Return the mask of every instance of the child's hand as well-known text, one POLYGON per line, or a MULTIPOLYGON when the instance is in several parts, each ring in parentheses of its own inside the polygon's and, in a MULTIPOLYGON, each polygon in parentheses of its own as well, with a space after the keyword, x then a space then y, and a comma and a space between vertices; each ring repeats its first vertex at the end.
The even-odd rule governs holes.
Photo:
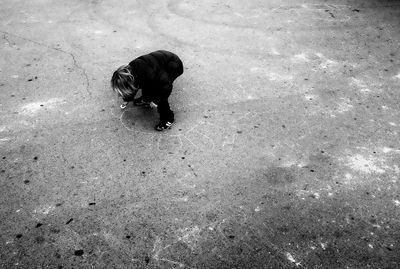
POLYGON ((157 108, 157 104, 153 103, 155 102, 150 102, 150 107, 153 108, 157 108))

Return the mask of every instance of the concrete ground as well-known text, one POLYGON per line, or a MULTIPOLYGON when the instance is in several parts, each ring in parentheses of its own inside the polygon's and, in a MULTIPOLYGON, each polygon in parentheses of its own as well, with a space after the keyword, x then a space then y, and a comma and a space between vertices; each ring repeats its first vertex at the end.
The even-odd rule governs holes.
POLYGON ((191 1, 187 0, 119 1, 2 0, 0 12, 0 165, 0 268, 400 268, 400 138, 400 59, 400 1, 308 0, 191 1), (110 90, 109 81, 114 70, 134 58, 158 49, 166 49, 177 53, 185 63, 185 73, 175 82, 171 102, 176 115, 176 125, 162 134, 152 130, 158 118, 154 111, 129 106, 123 112, 119 107, 121 100, 110 90))

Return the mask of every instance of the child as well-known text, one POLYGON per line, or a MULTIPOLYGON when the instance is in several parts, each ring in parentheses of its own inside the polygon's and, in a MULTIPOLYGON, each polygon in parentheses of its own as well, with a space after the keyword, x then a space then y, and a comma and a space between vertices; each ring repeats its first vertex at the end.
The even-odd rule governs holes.
POLYGON ((114 72, 111 81, 111 88, 120 95, 126 103, 120 107, 124 108, 128 102, 133 101, 134 105, 141 106, 149 106, 157 109, 161 121, 154 127, 158 131, 162 131, 170 128, 174 120, 174 114, 168 102, 168 98, 172 91, 174 80, 183 73, 183 65, 178 56, 171 52, 159 50, 136 58, 127 65, 122 66, 114 72), (135 100, 135 96, 140 88, 143 95, 135 100))

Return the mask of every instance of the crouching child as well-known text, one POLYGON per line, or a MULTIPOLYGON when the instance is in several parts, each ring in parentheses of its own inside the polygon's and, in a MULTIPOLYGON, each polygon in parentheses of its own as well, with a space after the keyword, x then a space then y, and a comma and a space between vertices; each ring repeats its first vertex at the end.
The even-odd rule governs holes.
POLYGON ((163 50, 160 50, 141 56, 135 59, 128 64, 120 67, 113 73, 111 80, 111 86, 113 90, 121 96, 125 103, 121 108, 125 107, 127 103, 132 101, 135 106, 146 106, 156 108, 159 114, 159 123, 154 127, 158 131, 162 131, 171 128, 174 121, 174 114, 170 107, 168 100, 173 88, 173 83, 176 78, 183 74, 183 66, 182 62, 178 56, 171 52, 163 50), (135 97, 139 89, 141 89, 142 95, 136 99, 135 97))

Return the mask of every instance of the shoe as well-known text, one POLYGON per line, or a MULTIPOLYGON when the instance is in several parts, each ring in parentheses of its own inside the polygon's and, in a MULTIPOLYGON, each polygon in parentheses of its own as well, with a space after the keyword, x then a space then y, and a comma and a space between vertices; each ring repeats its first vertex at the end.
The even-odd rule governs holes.
POLYGON ((155 130, 160 131, 167 130, 165 129, 170 129, 173 123, 168 121, 166 122, 161 122, 157 125, 155 126, 155 130))
POLYGON ((135 106, 144 107, 149 108, 150 107, 150 103, 148 102, 143 101, 142 97, 140 97, 138 98, 133 100, 134 107, 135 106))

